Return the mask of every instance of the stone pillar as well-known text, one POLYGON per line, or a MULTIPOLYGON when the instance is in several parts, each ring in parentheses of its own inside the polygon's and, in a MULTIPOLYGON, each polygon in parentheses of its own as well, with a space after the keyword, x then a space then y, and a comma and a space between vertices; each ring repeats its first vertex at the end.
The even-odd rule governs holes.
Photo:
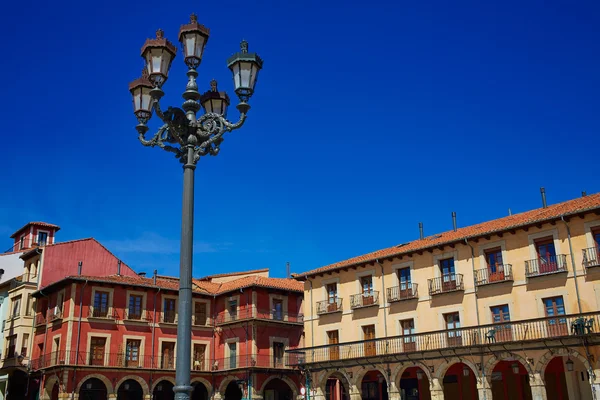
POLYGON ((58 394, 58 399, 61 400, 65 400, 78 399, 78 394, 72 393, 62 392, 58 394))
POLYGON ((545 385, 540 373, 535 373, 530 379, 530 383, 532 395, 532 400, 547 400, 545 385))
POLYGON ((147 394, 145 395, 144 396, 144 400, 152 400, 152 394, 147 394))
POLYGON ((107 399, 110 400, 115 400, 117 399, 117 395, 114 393, 110 394, 109 393, 107 399))
POLYGON ((593 374, 594 375, 590 374, 590 383, 591 387, 592 397, 595 400, 600 400, 600 369, 597 369, 593 370, 593 374))
POLYGON ((388 399, 391 400, 401 400, 400 393, 395 383, 396 382, 391 382, 388 387, 388 399))
POLYGON ((478 399, 481 400, 493 400, 492 390, 491 389, 490 384, 487 380, 482 378, 480 381, 479 379, 477 385, 478 395, 478 399))
POLYGON ((362 400, 361 394, 356 385, 352 385, 350 389, 350 400, 362 400))
POLYGON ((222 400, 222 397, 220 392, 216 391, 214 391, 213 398, 213 400, 222 400))
POLYGON ((432 378, 432 382, 431 380, 430 385, 431 400, 444 400, 444 396, 443 387, 441 383, 439 378, 432 378))

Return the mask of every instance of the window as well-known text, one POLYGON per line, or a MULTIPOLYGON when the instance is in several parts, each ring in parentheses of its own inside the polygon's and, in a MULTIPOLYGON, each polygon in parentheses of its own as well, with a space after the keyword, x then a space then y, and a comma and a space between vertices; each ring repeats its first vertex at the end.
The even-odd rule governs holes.
POLYGON ((273 319, 275 320, 279 320, 279 321, 283 320, 283 301, 280 299, 273 299, 273 319))
POLYGON ((21 350, 20 355, 23 357, 27 357, 28 355, 28 348, 29 338, 29 334, 25 333, 24 335, 23 333, 23 338, 21 350))
POLYGON ((128 319, 139 320, 142 318, 142 307, 143 295, 131 294, 129 298, 128 319))
MULTIPOLYGON (((339 343, 339 335, 338 330, 334 330, 330 331, 327 331, 328 343, 330 345, 335 345, 339 343)), ((338 360, 339 358, 339 347, 337 346, 332 346, 329 350, 329 359, 332 360, 338 360)))
POLYGON ((363 381, 361 385, 361 400, 379 400, 380 398, 378 387, 378 382, 374 381, 363 381))
POLYGON ((493 320, 493 323, 501 323, 510 321, 510 318, 508 305, 502 305, 498 306, 495 306, 491 307, 492 316, 493 320))
MULTIPOLYGON (((496 342, 501 341, 512 341, 512 331, 510 325, 506 324, 507 325, 500 325, 493 328, 487 334, 488 341, 492 341, 496 342)), ((509 308, 506 304, 504 305, 494 306, 490 308, 492 316, 492 322, 495 324, 499 324, 506 323, 510 322, 510 317, 509 308)))
POLYGON ((7 338, 6 358, 11 358, 15 356, 15 349, 16 345, 17 335, 12 335, 8 337, 7 338))
POLYGON ((401 328, 403 337, 404 335, 405 337, 403 340, 403 352, 416 351, 416 338, 417 337, 413 336, 415 332, 414 319, 408 319, 400 321, 401 328))
POLYGON ((327 298, 327 312, 334 312, 338 310, 337 301, 337 285, 336 283, 326 284, 327 298))
MULTIPOLYGON (((556 316, 565 315, 564 301, 562 296, 558 296, 556 297, 546 298, 542 300, 545 308, 545 313, 547 317, 552 317, 556 316)), ((567 323, 565 318, 558 319, 547 319, 547 326, 549 335, 554 336, 563 336, 568 334, 567 323)))
POLYGON ((166 369, 174 369, 174 365, 175 343, 173 342, 163 342, 161 350, 161 368, 166 369))
POLYGON ((19 245, 19 249, 24 249, 25 247, 25 236, 22 236, 20 239, 19 245))
POLYGON ((92 365, 100 365, 100 366, 104 365, 105 352, 106 344, 106 338, 100 337, 92 337, 90 344, 90 360, 89 364, 92 365))
POLYGON ((31 294, 28 294, 27 297, 26 307, 25 314, 27 316, 32 316, 33 312, 32 302, 32 298, 31 294))
POLYGON ((229 368, 236 368, 237 364, 237 343, 235 342, 231 342, 228 344, 229 352, 229 368))
POLYGON ((398 278, 400 286, 400 290, 404 290, 411 289, 411 277, 410 268, 402 268, 397 271, 398 278))
POLYGON ((442 291, 450 291, 456 289, 456 279, 454 262, 454 258, 446 258, 448 259, 443 259, 439 261, 439 265, 442 276, 442 291))
POLYGON ((446 329, 450 331, 447 332, 448 346, 462 346, 462 337, 460 331, 453 331, 461 327, 460 322, 459 313, 450 313, 448 314, 444 314, 444 318, 446 325, 446 329))
POLYGON ((165 298, 164 301, 163 318, 163 322, 168 323, 175 323, 176 312, 175 307, 176 309, 176 300, 171 298, 165 298))
POLYGON ((194 325, 203 326, 207 325, 207 304, 205 303, 200 302, 196 302, 194 306, 194 325))
POLYGON ((196 370, 205 370, 205 363, 206 345, 204 344, 194 344, 193 349, 193 369, 196 370))
POLYGON ((552 237, 548 237, 535 241, 535 246, 538 259, 539 267, 539 273, 544 273, 556 271, 558 270, 557 260, 554 242, 552 237))
POLYGON ((228 311, 230 320, 236 320, 237 318, 237 312, 238 304, 237 300, 233 299, 230 299, 228 302, 228 311))
POLYGON ((503 264, 501 248, 492 248, 494 249, 485 250, 485 257, 489 272, 491 273, 495 273, 498 271, 498 267, 503 264))
POLYGON ((20 316, 20 309, 21 305, 20 305, 22 297, 20 295, 15 297, 12 300, 12 312, 11 314, 12 318, 15 318, 20 316))
POLYGON ((594 243, 594 244, 597 249, 600 248, 600 228, 596 228, 592 230, 592 235, 594 243))
POLYGON ((64 299, 64 295, 62 291, 57 293, 55 309, 54 310, 54 315, 59 318, 62 316, 63 305, 64 299))
MULTIPOLYGON (((61 360, 60 343, 60 337, 55 337, 53 343, 54 363, 58 365, 61 360)), ((64 360, 64 354, 63 356, 63 362, 64 360)))
POLYGON ((362 289, 362 293, 364 297, 371 296, 373 295, 373 284, 372 277, 373 276, 369 275, 360 278, 360 281, 362 289))
POLYGON ((93 317, 106 318, 108 315, 108 305, 109 293, 101 291, 96 291, 94 295, 93 317))
POLYGON ((127 339, 126 343, 126 347, 125 362, 126 366, 139 366, 140 351, 141 345, 141 340, 133 339, 127 339))
POLYGON ((375 339, 375 325, 367 325, 362 327, 363 331, 363 339, 366 341, 364 345, 364 350, 365 356, 372 356, 376 355, 376 351, 375 342, 372 340, 375 339))
POLYGON ((277 368, 282 368, 283 366, 284 352, 284 343, 278 342, 273 342, 273 366, 277 368))
POLYGON ((44 246, 47 244, 48 234, 47 232, 38 232, 38 237, 37 242, 39 246, 44 246))

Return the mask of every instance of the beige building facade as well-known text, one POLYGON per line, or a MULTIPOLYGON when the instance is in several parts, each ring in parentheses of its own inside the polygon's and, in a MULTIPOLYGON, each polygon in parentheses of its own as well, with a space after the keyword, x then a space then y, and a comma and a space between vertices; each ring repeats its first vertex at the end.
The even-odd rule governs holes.
POLYGON ((305 281, 305 348, 290 352, 290 363, 305 371, 309 396, 331 400, 357 399, 380 400, 467 399, 600 399, 600 369, 598 348, 600 327, 600 193, 570 201, 427 237, 296 275, 296 279, 305 281))

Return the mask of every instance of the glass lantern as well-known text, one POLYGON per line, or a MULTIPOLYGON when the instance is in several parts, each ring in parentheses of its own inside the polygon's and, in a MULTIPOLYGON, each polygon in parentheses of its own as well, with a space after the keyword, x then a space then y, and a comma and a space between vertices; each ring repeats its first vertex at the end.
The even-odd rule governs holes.
POLYGON ((226 92, 219 92, 217 88, 217 81, 213 79, 210 83, 211 89, 203 94, 200 99, 200 102, 206 113, 214 113, 219 114, 226 117, 227 112, 227 108, 230 103, 229 97, 226 92))
POLYGON ((129 88, 133 101, 134 113, 140 123, 146 124, 152 115, 153 101, 150 92, 153 88, 153 86, 149 79, 148 72, 146 68, 142 72, 142 76, 129 84, 129 88))
POLYGON ((255 87, 259 71, 262 69, 263 61, 256 53, 248 53, 248 41, 241 41, 241 51, 229 58, 227 62, 228 66, 233 74, 235 92, 242 102, 247 102, 254 92, 255 87))
POLYGON ((178 39, 182 46, 184 57, 184 61, 189 68, 196 69, 200 64, 205 46, 209 37, 210 30, 197 22, 197 18, 196 14, 191 14, 189 23, 181 26, 178 39))
POLYGON ((161 87, 166 82, 171 64, 176 54, 176 47, 164 37, 164 33, 161 29, 157 30, 155 39, 147 39, 141 51, 141 55, 146 61, 150 81, 157 87, 161 87))

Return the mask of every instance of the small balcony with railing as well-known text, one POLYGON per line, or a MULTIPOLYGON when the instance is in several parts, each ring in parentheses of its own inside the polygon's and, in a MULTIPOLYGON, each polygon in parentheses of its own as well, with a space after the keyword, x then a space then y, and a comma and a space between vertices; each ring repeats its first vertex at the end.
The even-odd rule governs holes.
POLYGON ((147 313, 140 309, 136 308, 129 308, 124 310, 124 322, 134 322, 147 323, 151 321, 151 314, 147 313))
POLYGON ((496 283, 509 282, 513 281, 512 269, 512 265, 508 264, 503 264, 499 265, 495 265, 484 269, 475 270, 475 283, 478 287, 496 283))
POLYGON ((414 283, 403 283, 399 286, 391 287, 387 289, 387 302, 392 303, 401 301, 417 299, 418 297, 418 284, 414 283))
POLYGON ((63 316, 63 312, 61 308, 57 307, 56 307, 49 309, 47 313, 47 321, 51 323, 56 322, 62 320, 63 316))
POLYGON ((176 324, 177 322, 177 312, 173 310, 169 310, 167 311, 163 311, 162 313, 160 322, 164 324, 176 324))
POLYGON ((379 306, 379 291, 367 291, 369 292, 364 292, 360 294, 351 295, 350 300, 350 306, 352 310, 357 309, 374 306, 379 306))
POLYGON ((47 321, 46 315, 42 312, 40 313, 38 313, 35 317, 35 321, 34 323, 35 327, 44 326, 46 325, 47 321))
POLYGON ((439 277, 428 279, 429 295, 432 296, 441 294, 455 292, 460 291, 464 291, 463 276, 462 274, 453 273, 451 274, 445 274, 439 277))
POLYGON ((323 315, 333 313, 342 312, 342 298, 336 298, 317 302, 316 307, 317 305, 317 315, 323 315))
POLYGON ((270 355, 251 354, 247 355, 240 355, 236 357, 217 358, 212 361, 212 371, 219 371, 243 368, 279 369, 290 369, 288 356, 284 354, 283 356, 270 355))
POLYGON ((118 316, 116 312, 111 307, 101 306, 89 306, 88 317, 90 319, 112 320, 116 320, 118 316))
POLYGON ((600 267, 600 246, 588 248, 582 250, 583 254, 583 259, 582 263, 585 269, 600 267))
POLYGON ((10 286, 11 290, 23 285, 28 284, 32 286, 36 286, 37 284, 37 275, 33 273, 26 273, 24 274, 16 277, 12 279, 10 286))
POLYGON ((527 278, 529 278, 562 273, 567 273, 567 255, 557 255, 555 256, 549 256, 545 258, 539 258, 525 261, 525 274, 527 278))

